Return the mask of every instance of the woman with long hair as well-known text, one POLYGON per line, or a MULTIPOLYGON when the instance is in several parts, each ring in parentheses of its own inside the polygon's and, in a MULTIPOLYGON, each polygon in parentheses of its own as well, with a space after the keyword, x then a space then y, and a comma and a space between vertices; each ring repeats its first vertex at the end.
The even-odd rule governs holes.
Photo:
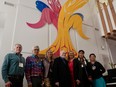
POLYGON ((46 53, 44 61, 43 59, 44 69, 45 67, 44 78, 45 78, 44 81, 45 82, 44 86, 47 87, 53 87, 53 75, 52 77, 53 73, 52 68, 54 60, 53 57, 53 52, 51 50, 47 50, 46 53))
POLYGON ((75 87, 75 83, 74 74, 74 69, 75 61, 74 63, 75 56, 73 51, 70 51, 68 54, 68 64, 71 76, 72 86, 70 87, 75 87))

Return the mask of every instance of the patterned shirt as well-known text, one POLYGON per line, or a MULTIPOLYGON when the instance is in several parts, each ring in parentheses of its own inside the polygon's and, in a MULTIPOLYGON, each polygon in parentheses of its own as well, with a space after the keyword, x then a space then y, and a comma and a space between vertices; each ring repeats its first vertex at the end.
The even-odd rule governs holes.
POLYGON ((28 84, 31 83, 31 77, 34 76, 39 76, 43 77, 44 71, 43 61, 37 56, 33 55, 32 56, 28 56, 26 59, 26 66, 25 71, 26 77, 28 84))

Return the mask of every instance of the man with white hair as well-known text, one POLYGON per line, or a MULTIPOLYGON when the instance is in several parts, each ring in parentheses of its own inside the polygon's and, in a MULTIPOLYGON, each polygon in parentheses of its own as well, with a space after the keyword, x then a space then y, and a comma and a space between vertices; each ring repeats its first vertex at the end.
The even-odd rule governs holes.
POLYGON ((59 57, 54 60, 53 69, 53 77, 55 85, 59 87, 71 87, 71 77, 68 65, 68 61, 66 59, 66 53, 63 49, 60 53, 60 57, 59 57))
POLYGON ((25 62, 25 58, 21 56, 23 55, 21 53, 22 49, 22 45, 20 44, 15 44, 14 51, 14 53, 8 53, 5 57, 2 67, 2 77, 5 83, 5 87, 23 87, 23 82, 24 72, 25 62))
POLYGON ((42 82, 44 75, 43 77, 44 71, 44 67, 43 62, 39 56, 38 57, 39 51, 39 46, 34 46, 32 49, 32 55, 27 57, 26 60, 26 67, 25 71, 26 77, 28 83, 28 87, 42 87, 42 82))

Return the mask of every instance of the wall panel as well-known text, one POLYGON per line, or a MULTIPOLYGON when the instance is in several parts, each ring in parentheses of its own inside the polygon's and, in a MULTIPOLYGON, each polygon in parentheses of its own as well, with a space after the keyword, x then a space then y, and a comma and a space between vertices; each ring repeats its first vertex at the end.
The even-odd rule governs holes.
POLYGON ((15 30, 13 31, 14 33, 13 40, 13 44, 17 43, 21 43, 24 47, 24 50, 22 51, 26 52, 30 52, 30 51, 32 47, 32 46, 37 45, 41 46, 40 47, 40 49, 46 49, 44 48, 48 47, 48 29, 47 24, 43 27, 39 29, 34 29, 30 27, 26 24, 26 22, 33 23, 35 23, 39 21, 40 19, 41 14, 36 10, 34 9, 26 8, 28 7, 19 6, 18 11, 17 19, 16 21, 15 30))

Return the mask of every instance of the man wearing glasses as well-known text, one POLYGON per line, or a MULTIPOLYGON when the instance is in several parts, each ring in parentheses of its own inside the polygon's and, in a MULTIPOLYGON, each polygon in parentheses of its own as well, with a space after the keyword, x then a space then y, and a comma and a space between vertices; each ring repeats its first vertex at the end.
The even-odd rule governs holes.
POLYGON ((26 67, 25 71, 26 77, 28 83, 28 87, 42 87, 42 82, 44 71, 43 60, 42 62, 41 58, 38 57, 39 51, 39 46, 35 46, 32 48, 32 52, 33 54, 32 55, 27 57, 26 60, 26 67))
POLYGON ((54 87, 71 87, 71 77, 68 65, 68 61, 66 59, 66 53, 63 49, 61 52, 60 50, 60 57, 59 57, 54 60, 53 69, 53 76, 54 82, 56 86, 54 87))

